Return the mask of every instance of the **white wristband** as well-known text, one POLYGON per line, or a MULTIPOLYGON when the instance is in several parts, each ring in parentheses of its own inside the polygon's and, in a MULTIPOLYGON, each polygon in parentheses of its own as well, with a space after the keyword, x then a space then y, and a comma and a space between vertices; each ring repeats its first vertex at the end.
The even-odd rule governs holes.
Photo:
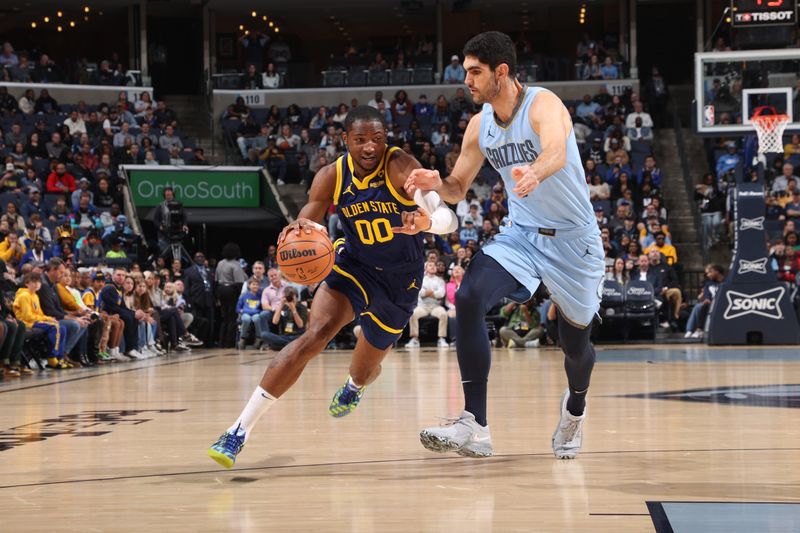
POLYGON ((451 209, 447 207, 435 191, 423 191, 416 189, 414 195, 414 199, 416 203, 430 213, 431 225, 427 232, 435 234, 449 234, 458 229, 458 219, 451 209))

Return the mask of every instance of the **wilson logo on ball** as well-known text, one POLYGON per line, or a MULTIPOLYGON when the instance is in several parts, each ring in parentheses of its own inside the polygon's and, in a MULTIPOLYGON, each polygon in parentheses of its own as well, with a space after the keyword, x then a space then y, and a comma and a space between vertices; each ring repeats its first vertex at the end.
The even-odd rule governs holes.
POLYGON ((316 250, 312 249, 296 250, 298 249, 291 249, 287 250, 282 250, 280 253, 280 257, 281 261, 287 261, 293 259, 307 257, 316 256, 317 254, 316 250))

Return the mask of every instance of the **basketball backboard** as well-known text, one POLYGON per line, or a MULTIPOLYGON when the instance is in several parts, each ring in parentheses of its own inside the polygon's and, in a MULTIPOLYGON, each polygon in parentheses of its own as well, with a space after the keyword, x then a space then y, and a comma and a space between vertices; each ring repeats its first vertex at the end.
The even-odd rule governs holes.
POLYGON ((774 108, 775 113, 790 115, 790 121, 785 132, 800 131, 800 103, 798 99, 800 91, 800 49, 773 49, 761 50, 695 53, 695 98, 693 110, 696 130, 699 134, 719 136, 754 134, 754 129, 751 119, 756 109, 763 106, 774 108))

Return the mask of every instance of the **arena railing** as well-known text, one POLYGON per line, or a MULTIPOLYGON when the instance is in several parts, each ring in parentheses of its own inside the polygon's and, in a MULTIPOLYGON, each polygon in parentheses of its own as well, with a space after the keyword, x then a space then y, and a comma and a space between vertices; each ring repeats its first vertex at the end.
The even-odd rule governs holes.
POLYGON ((82 100, 89 104, 104 102, 111 104, 117 101, 120 93, 125 92, 128 100, 132 102, 140 99, 141 95, 146 92, 153 96, 153 87, 119 86, 86 85, 74 84, 51 84, 4 82, 0 84, 8 88, 8 92, 18 100, 23 96, 26 90, 32 89, 37 97, 42 89, 46 89, 59 104, 75 104, 82 100))

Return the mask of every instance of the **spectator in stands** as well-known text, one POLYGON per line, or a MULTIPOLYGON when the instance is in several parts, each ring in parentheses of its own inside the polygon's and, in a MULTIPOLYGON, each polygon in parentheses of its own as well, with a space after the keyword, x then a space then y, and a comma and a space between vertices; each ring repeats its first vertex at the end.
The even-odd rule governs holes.
POLYGON ((726 145, 727 153, 720 156, 716 163, 716 172, 718 180, 722 180, 727 175, 732 174, 735 169, 742 159, 737 152, 737 147, 735 141, 729 141, 726 145))
POLYGON ((42 276, 37 273, 28 272, 23 278, 24 287, 16 292, 13 304, 14 315, 29 329, 35 327, 42 330, 47 334, 51 351, 48 358, 48 368, 61 369, 72 368, 72 366, 63 360, 65 343, 67 339, 67 333, 64 326, 60 324, 56 318, 45 314, 42 309, 38 293, 41 289, 42 283, 42 276))
POLYGON ((49 93, 48 89, 41 89, 39 97, 35 100, 34 107, 34 113, 53 114, 60 112, 60 108, 57 102, 49 93))
POLYGON ((287 123, 281 127, 280 133, 276 140, 276 145, 281 151, 285 152, 295 150, 301 145, 301 137, 293 133, 289 125, 287 123))
POLYGON ((279 350, 296 338, 305 330, 308 320, 308 309, 299 299, 295 287, 286 287, 282 297, 276 304, 270 321, 279 333, 272 333, 269 328, 262 328, 261 340, 271 349, 279 350))
POLYGON ((397 122, 399 116, 413 116, 413 106, 408 97, 406 91, 401 89, 395 93, 395 97, 391 104, 391 108, 392 122, 397 122))
POLYGON ((516 348, 538 347, 540 338, 544 332, 544 328, 540 325, 541 319, 539 312, 536 308, 536 300, 532 298, 523 304, 511 302, 502 307, 500 311, 500 316, 506 319, 506 323, 499 331, 500 338, 509 349, 516 348))
POLYGON ((378 109, 378 104, 382 101, 387 109, 390 108, 390 103, 388 100, 384 99, 382 91, 376 91, 373 98, 369 101, 367 105, 376 109, 378 109))
POLYGON ((19 109, 23 114, 28 115, 32 115, 35 110, 35 104, 36 100, 34 92, 32 89, 26 89, 23 96, 19 99, 18 104, 19 109))
POLYGON ((800 135, 796 134, 792 134, 791 138, 791 142, 784 146, 784 160, 788 159, 794 155, 800 155, 800 135))
POLYGON ((663 328, 671 327, 677 331, 677 322, 683 301, 682 292, 679 285, 678 276, 674 268, 661 259, 665 257, 656 249, 650 249, 648 255, 650 262, 650 270, 654 271, 659 274, 660 282, 660 291, 656 296, 667 305, 662 305, 659 311, 661 319, 660 326, 663 328))
POLYGON ((19 62, 19 58, 14 52, 13 47, 10 42, 3 42, 2 53, 0 53, 0 66, 7 68, 16 66, 19 62))
POLYGON ((262 89, 263 87, 261 75, 259 74, 255 65, 251 63, 247 65, 246 71, 241 80, 240 88, 244 90, 255 90, 262 89))
POLYGON ((438 346, 446 349, 449 345, 446 340, 448 323, 446 310, 442 305, 442 301, 445 296, 445 283, 443 279, 436 275, 436 264, 432 260, 425 263, 425 274, 420 285, 419 301, 409 322, 410 328, 410 339, 406 346, 408 348, 419 348, 419 319, 428 316, 432 316, 438 320, 438 346))
MULTIPOLYGON (((456 311, 455 300, 456 294, 462 282, 465 271, 460 265, 452 264, 450 271, 450 280, 447 282, 446 287, 445 305, 447 309, 448 317, 453 320, 450 321, 453 326, 456 326, 455 316, 456 318, 456 311)), ((456 332, 455 327, 452 327, 451 330, 451 340, 454 340, 456 332)))
MULTIPOLYGON (((629 166, 630 158, 627 151, 624 150, 618 139, 612 138, 609 145, 609 149, 606 153, 605 158, 605 162, 609 167, 609 173, 614 173, 615 169, 621 172, 625 172, 629 174, 631 171, 629 166)), ((610 179, 607 175, 607 181, 612 182, 616 181, 616 175, 610 179)))
POLYGON ((615 65, 611 56, 607 56, 600 70, 601 70, 602 78, 605 79, 619 79, 619 71, 616 65, 615 65))
POLYGON ((661 168, 657 166, 656 161, 654 156, 648 155, 645 159, 642 167, 637 174, 637 184, 641 187, 644 182, 644 176, 649 175, 652 179, 652 183, 654 187, 661 187, 664 180, 661 168))
POLYGON ((22 130, 21 124, 18 122, 14 122, 11 126, 10 131, 5 133, 5 141, 8 147, 14 146, 14 148, 17 144, 21 144, 26 148, 28 140, 26 134, 22 130))
POLYGON ((309 129, 316 129, 320 130, 324 128, 326 123, 327 117, 327 108, 324 106, 320 106, 318 110, 317 114, 312 117, 309 123, 309 129))
POLYGON ((260 71, 264 61, 264 57, 269 38, 267 35, 256 30, 252 30, 249 34, 246 34, 239 37, 239 41, 244 50, 244 55, 245 63, 249 65, 254 65, 260 71))
POLYGON ((348 107, 345 103, 340 103, 337 109, 337 111, 333 116, 333 122, 342 126, 339 127, 343 127, 346 118, 348 113, 348 107))
POLYGON ((442 82, 448 84, 460 84, 464 82, 466 73, 461 63, 458 55, 452 55, 451 57, 450 64, 446 66, 443 73, 442 82))
POLYGON ((786 162, 782 168, 782 175, 776 177, 772 185, 771 191, 774 193, 778 193, 782 191, 787 191, 789 188, 789 183, 790 181, 795 183, 795 187, 800 186, 800 179, 794 173, 794 166, 790 163, 786 162))
POLYGON ((260 280, 253 277, 248 280, 243 289, 248 289, 240 296, 236 306, 236 311, 238 315, 240 326, 238 346, 238 350, 244 350, 246 346, 253 329, 255 329, 255 339, 254 348, 257 349, 261 346, 261 324, 259 317, 262 310, 261 305, 261 291, 260 280))
POLYGON ((127 123, 123 122, 118 132, 114 134, 112 143, 115 148, 120 148, 124 146, 127 140, 131 143, 135 142, 134 136, 129 133, 129 126, 127 123))
POLYGON ((106 256, 106 253, 101 242, 100 237, 96 231, 90 231, 84 244, 79 251, 79 261, 84 264, 93 261, 98 260, 106 256))
POLYGON ((466 93, 462 87, 457 88, 454 96, 450 103, 450 108, 451 122, 456 123, 462 120, 466 120, 468 118, 468 114, 474 112, 475 108, 474 104, 466 98, 466 93))
POLYGON ((654 233, 655 242, 644 249, 644 253, 649 254, 651 250, 656 250, 665 256, 668 265, 674 265, 678 263, 677 251, 675 247, 666 241, 666 234, 662 231, 658 231, 654 233))
POLYGON ((785 209, 785 214, 787 221, 794 221, 795 223, 800 222, 800 189, 795 189, 792 193, 792 198, 789 203, 786 204, 785 209))
POLYGON ((631 275, 631 279, 634 279, 642 281, 646 281, 652 285, 654 289, 654 294, 658 297, 661 293, 661 280, 658 272, 650 269, 650 262, 649 257, 646 253, 639 256, 637 263, 637 267, 631 275))
POLYGON ((634 123, 634 127, 627 129, 627 136, 632 141, 638 141, 650 143, 653 141, 654 136, 651 128, 642 126, 642 117, 636 117, 634 123))
POLYGON ((642 102, 636 101, 633 105, 634 111, 627 115, 625 124, 626 128, 631 128, 635 127, 635 122, 637 117, 642 118, 642 126, 653 128, 653 122, 650 114, 644 111, 642 102))
POLYGON ((591 184, 589 187, 590 199, 593 201, 602 201, 609 200, 611 192, 608 183, 603 182, 602 177, 598 174, 594 174, 591 179, 591 184))
MULTIPOLYGON (((8 89, 4 86, 0 86, 0 113, 7 116, 15 113, 19 110, 17 101, 13 96, 8 93, 8 89)), ((2 135, 0 135, 0 145, 2 142, 2 135)))
POLYGON ((434 109, 432 105, 428 103, 426 94, 421 94, 418 99, 418 102, 414 106, 413 112, 416 117, 432 117, 434 109))
POLYGON ((214 331, 214 304, 215 300, 213 275, 205 263, 205 255, 198 251, 194 257, 194 264, 184 271, 185 295, 187 302, 191 307, 195 319, 201 318, 206 324, 204 341, 207 345, 213 343, 213 337, 207 334, 214 331))
MULTIPOLYGON (((67 313, 64 309, 56 291, 56 285, 62 277, 66 269, 64 261, 57 257, 53 257, 46 265, 42 279, 42 285, 37 293, 40 299, 42 312, 58 320, 60 325, 64 326, 66 330, 64 349, 64 354, 70 354, 87 332, 89 321, 78 313, 67 313)), ((82 353, 78 355, 78 362, 82 362, 80 357, 86 355, 82 353)), ((67 356, 66 362, 76 363, 67 356)))
POLYGON ((159 128, 166 129, 168 125, 174 128, 177 127, 177 119, 175 113, 171 109, 167 108, 166 103, 163 99, 157 102, 157 107, 153 114, 155 121, 159 128))
POLYGON ((644 89, 648 103, 648 107, 654 118, 654 124, 661 127, 664 126, 668 95, 668 90, 667 85, 657 66, 653 66, 651 72, 651 77, 647 82, 644 89))
POLYGON ((576 115, 585 120, 591 120, 592 117, 600 113, 602 109, 600 105, 593 101, 591 95, 588 94, 584 95, 582 103, 576 107, 576 115))
POLYGON ((180 150, 183 150, 184 146, 180 138, 176 135, 175 135, 173 126, 169 125, 165 127, 165 132, 159 139, 159 146, 161 149, 169 151, 171 148, 176 147, 180 150))
POLYGON ((62 141, 61 135, 57 132, 52 134, 50 142, 45 143, 45 148, 47 153, 47 157, 61 161, 65 161, 66 152, 70 150, 62 141))
POLYGON ((280 74, 276 70, 273 62, 268 63, 266 71, 262 73, 261 81, 263 88, 270 89, 278 88, 280 84, 280 74))
POLYGON ((70 112, 70 117, 64 121, 64 125, 68 126, 70 135, 75 136, 87 133, 85 122, 76 109, 70 112))
POLYGON ((74 176, 68 172, 67 172, 65 163, 58 163, 54 172, 51 173, 48 177, 46 187, 48 193, 65 194, 69 194, 76 190, 76 184, 74 176))
POLYGON ((26 252, 26 247, 19 239, 18 234, 12 231, 7 234, 5 238, 0 244, 0 258, 6 263, 13 266, 18 265, 26 252))
POLYGON ((613 266, 606 271, 605 278, 607 280, 612 280, 616 281, 622 285, 625 285, 629 280, 629 273, 626 269, 625 260, 621 257, 617 257, 614 261, 613 266))
POLYGON ((712 302, 716 295, 721 284, 724 279, 724 268, 718 265, 712 265, 710 264, 705 266, 705 274, 707 278, 704 284, 703 288, 698 296, 698 302, 693 308, 686 325, 686 329, 685 338, 703 338, 705 325, 712 302))
POLYGON ((123 332, 125 343, 125 357, 117 356, 118 360, 134 360, 143 358, 143 354, 139 350, 138 322, 145 320, 147 315, 141 310, 132 310, 126 304, 123 297, 123 287, 127 273, 123 267, 117 267, 112 274, 112 282, 104 286, 99 293, 100 308, 112 316, 116 316, 124 323, 123 332))

